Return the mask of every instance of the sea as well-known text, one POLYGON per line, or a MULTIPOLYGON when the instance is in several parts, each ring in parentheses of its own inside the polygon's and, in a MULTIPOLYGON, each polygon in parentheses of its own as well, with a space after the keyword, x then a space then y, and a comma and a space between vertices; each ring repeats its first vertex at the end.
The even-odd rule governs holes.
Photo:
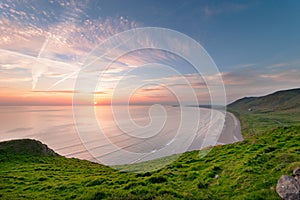
POLYGON ((162 105, 151 105, 153 106, 141 105, 128 106, 122 105, 116 105, 114 106, 0 106, 0 141, 28 138, 39 140, 53 150, 62 156, 79 158, 108 165, 118 165, 136 163, 176 154, 180 154, 187 151, 203 149, 208 146, 221 145, 219 144, 230 143, 241 140, 241 136, 236 135, 239 124, 234 120, 235 122, 226 122, 226 113, 223 111, 205 108, 162 105), (234 137, 228 136, 232 139, 225 140, 223 135, 226 128, 231 127, 231 130, 235 130, 234 137), (219 141, 223 136, 223 142, 219 141))

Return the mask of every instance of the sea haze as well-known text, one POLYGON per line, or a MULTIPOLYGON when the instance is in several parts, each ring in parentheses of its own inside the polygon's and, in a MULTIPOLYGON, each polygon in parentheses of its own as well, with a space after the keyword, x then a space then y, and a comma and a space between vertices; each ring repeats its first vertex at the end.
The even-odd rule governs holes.
POLYGON ((151 107, 147 106, 130 106, 128 110, 126 106, 97 106, 93 107, 83 106, 78 106, 73 110, 72 106, 0 106, 1 131, 0 138, 1 141, 24 138, 33 138, 41 141, 61 155, 68 157, 74 157, 99 162, 110 165, 134 163, 179 153, 190 150, 197 150, 209 145, 212 145, 236 142, 242 139, 239 128, 239 124, 233 116, 226 116, 226 122, 224 128, 223 127, 225 120, 225 113, 221 111, 195 107, 184 107, 160 106, 156 105, 151 107))

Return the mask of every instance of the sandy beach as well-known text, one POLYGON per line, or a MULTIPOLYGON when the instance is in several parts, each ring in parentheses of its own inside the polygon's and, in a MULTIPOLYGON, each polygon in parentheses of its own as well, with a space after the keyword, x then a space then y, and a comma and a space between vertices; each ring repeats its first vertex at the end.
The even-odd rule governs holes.
POLYGON ((226 111, 225 124, 222 131, 222 132, 218 141, 218 143, 223 144, 227 144, 236 142, 244 140, 241 134, 241 130, 240 121, 231 113, 226 111))

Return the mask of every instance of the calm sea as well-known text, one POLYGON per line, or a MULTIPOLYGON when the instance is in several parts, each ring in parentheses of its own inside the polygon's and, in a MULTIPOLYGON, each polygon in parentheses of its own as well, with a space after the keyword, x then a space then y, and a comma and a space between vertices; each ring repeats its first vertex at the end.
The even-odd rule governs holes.
POLYGON ((70 106, 0 106, 0 141, 13 139, 28 138, 36 139, 41 141, 60 154, 67 157, 73 157, 110 164, 121 164, 138 162, 182 152, 189 150, 199 149, 209 145, 214 145, 218 143, 218 139, 223 128, 225 116, 223 112, 207 109, 194 107, 184 107, 184 108, 168 106, 130 106, 129 109, 124 106, 89 106, 79 106, 74 109, 70 106))

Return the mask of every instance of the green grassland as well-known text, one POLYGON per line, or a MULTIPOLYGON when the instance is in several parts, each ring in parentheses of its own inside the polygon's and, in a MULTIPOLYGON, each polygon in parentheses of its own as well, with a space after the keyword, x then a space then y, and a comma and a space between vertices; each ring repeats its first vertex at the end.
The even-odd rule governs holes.
MULTIPOLYGON (((124 172, 94 163, 77 159, 62 157, 46 150, 38 145, 34 148, 27 149, 26 146, 32 146, 32 141, 27 140, 21 144, 17 141, 0 143, 0 199, 137 199, 280 199, 275 190, 277 181, 282 174, 291 175, 294 168, 300 165, 300 125, 299 121, 300 117, 298 109, 282 110, 272 110, 272 113, 259 111, 249 111, 230 105, 229 109, 241 119, 243 134, 246 140, 233 144, 214 147, 204 158, 199 151, 185 152, 174 162, 156 171, 144 173, 136 173, 124 172)), ((151 162, 139 164, 146 168, 151 162)), ((135 166, 131 166, 133 171, 135 166)))
POLYGON ((292 89, 290 90, 279 91, 262 97, 248 97, 240 99, 233 103, 228 106, 228 110, 236 115, 239 119, 241 123, 242 127, 242 132, 245 138, 250 137, 254 135, 262 134, 268 130, 271 130, 277 127, 288 126, 300 126, 300 89, 292 89))

